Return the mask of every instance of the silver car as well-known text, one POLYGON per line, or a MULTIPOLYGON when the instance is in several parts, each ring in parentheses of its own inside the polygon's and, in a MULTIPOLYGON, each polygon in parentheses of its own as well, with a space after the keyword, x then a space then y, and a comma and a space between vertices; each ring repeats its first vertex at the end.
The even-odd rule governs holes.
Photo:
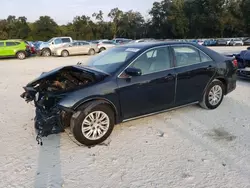
POLYGON ((239 39, 231 39, 229 43, 230 46, 243 46, 244 44, 243 40, 239 39))
POLYGON ((97 41, 93 41, 92 43, 97 44, 99 51, 100 52, 101 52, 110 48, 112 48, 116 46, 117 45, 113 43, 115 42, 108 40, 101 40, 97 41))
POLYGON ((55 56, 59 56, 66 57, 72 55, 84 55, 86 54, 91 55, 95 55, 99 50, 97 46, 97 44, 90 43, 85 41, 74 41, 74 42, 67 44, 61 47, 55 49, 52 54, 55 56))

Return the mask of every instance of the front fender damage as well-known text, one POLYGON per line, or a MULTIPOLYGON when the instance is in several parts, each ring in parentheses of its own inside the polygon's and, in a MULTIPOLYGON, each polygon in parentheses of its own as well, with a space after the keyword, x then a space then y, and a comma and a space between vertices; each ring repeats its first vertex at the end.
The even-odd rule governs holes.
POLYGON ((69 126, 71 117, 74 112, 73 110, 63 106, 59 103, 67 96, 78 89, 89 86, 95 83, 103 77, 97 77, 95 74, 74 66, 71 67, 67 67, 54 70, 48 73, 42 74, 40 77, 29 83, 24 88, 25 92, 20 95, 27 103, 34 102, 35 110, 35 114, 34 123, 37 130, 37 139, 38 144, 42 145, 42 137, 46 137, 51 134, 57 134, 63 132, 65 128, 69 126))

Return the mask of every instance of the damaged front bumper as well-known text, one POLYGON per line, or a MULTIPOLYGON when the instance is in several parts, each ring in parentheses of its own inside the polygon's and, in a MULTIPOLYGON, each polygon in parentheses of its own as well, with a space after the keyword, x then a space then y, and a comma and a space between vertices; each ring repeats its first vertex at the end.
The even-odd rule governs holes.
POLYGON ((58 134, 64 132, 65 127, 69 125, 66 124, 71 120, 67 120, 68 117, 69 119, 69 114, 73 113, 73 111, 62 106, 58 105, 57 101, 61 98, 63 97, 61 96, 45 96, 39 97, 40 94, 33 89, 35 88, 24 87, 25 92, 20 96, 25 99, 27 103, 28 102, 34 101, 35 106, 36 110, 35 111, 34 126, 37 131, 37 135, 36 139, 38 143, 38 144, 42 145, 42 137, 46 137, 49 135, 54 134, 58 134), (49 103, 53 104, 56 104, 49 108, 45 108, 49 103))
POLYGON ((250 67, 245 67, 247 68, 238 69, 237 71, 237 75, 239 78, 250 79, 250 67))

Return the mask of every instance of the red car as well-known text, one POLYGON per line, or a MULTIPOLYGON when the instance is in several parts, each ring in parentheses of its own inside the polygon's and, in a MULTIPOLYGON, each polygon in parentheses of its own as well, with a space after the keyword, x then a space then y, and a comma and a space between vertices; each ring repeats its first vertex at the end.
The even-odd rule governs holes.
POLYGON ((31 54, 36 54, 36 49, 33 43, 31 42, 26 41, 27 45, 28 44, 31 54))

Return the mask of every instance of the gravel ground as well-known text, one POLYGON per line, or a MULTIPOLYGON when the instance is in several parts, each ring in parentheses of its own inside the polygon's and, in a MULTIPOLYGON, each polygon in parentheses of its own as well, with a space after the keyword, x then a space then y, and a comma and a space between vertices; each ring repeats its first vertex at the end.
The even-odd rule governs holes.
MULTIPOLYGON (((0 97, 1 101, 0 118, 1 131, 0 138, 0 187, 5 188, 11 187, 22 188, 27 188, 31 187, 40 188, 55 187, 78 188, 134 188, 143 187, 156 188, 181 187, 185 188, 194 187, 200 188, 205 187, 228 188, 250 188, 250 119, 249 115, 250 107, 250 81, 238 81, 236 90, 225 98, 221 106, 213 111, 204 110, 197 106, 191 106, 165 113, 121 124, 116 126, 110 138, 104 144, 90 148, 77 146, 66 133, 58 135, 52 135, 44 139, 44 146, 38 146, 35 140, 35 132, 33 128, 34 107, 25 103, 19 96, 23 92, 22 87, 41 73, 62 65, 72 64, 88 58, 87 56, 63 58, 44 58, 40 57, 30 58, 23 61, 12 59, 0 61, 0 97)), ((239 52, 242 48, 227 48, 217 47, 213 49, 224 53, 239 52)))

